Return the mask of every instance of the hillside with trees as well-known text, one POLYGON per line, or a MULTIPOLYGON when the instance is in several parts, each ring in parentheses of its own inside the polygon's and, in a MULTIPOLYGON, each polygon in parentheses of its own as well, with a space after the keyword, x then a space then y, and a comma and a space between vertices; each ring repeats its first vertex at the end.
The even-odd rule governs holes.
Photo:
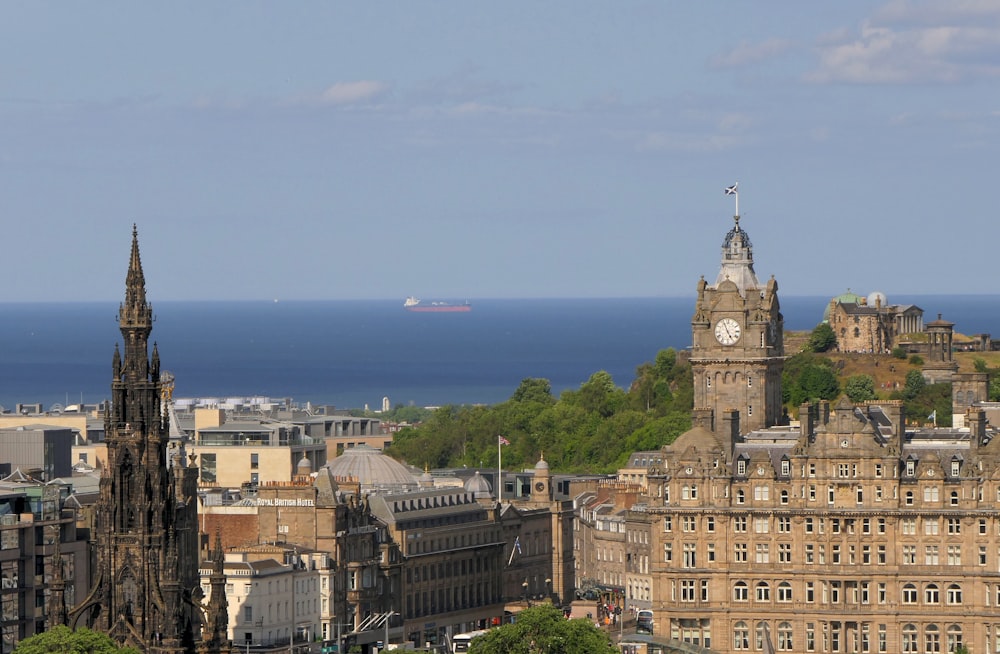
MULTIPOLYGON (((499 435, 511 442, 503 448, 503 467, 510 470, 532 467, 542 455, 554 471, 588 473, 612 472, 626 463, 631 452, 660 449, 690 428, 693 399, 692 367, 672 348, 660 351, 654 361, 640 364, 627 388, 619 387, 606 371, 597 371, 577 389, 564 391, 556 398, 547 379, 525 378, 507 401, 491 406, 448 406, 422 414, 423 422, 399 431, 387 453, 418 467, 496 467, 499 435)), ((856 403, 871 400, 901 400, 910 423, 951 424, 951 385, 925 383, 920 371, 923 359, 898 350, 890 354, 860 354, 836 352, 836 339, 827 325, 822 324, 812 331, 786 334, 786 352, 796 352, 786 359, 782 380, 783 401, 789 416, 796 419, 799 406, 806 401, 835 400, 843 394, 856 403)), ((960 364, 970 369, 992 373, 991 399, 1000 401, 1000 357, 991 357, 992 353, 972 353, 976 358, 961 357, 960 364)))

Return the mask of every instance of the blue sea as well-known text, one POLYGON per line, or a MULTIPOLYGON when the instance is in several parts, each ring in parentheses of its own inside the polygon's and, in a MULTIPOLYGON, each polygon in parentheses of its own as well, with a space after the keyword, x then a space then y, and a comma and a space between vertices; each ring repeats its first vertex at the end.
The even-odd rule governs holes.
MULTIPOLYGON (((436 405, 466 403, 496 403, 508 399, 523 378, 548 378, 555 393, 576 388, 598 370, 608 371, 619 386, 629 387, 637 367, 668 346, 681 350, 691 345, 690 325, 695 297, 675 298, 587 299, 475 299, 469 313, 407 313, 400 301, 252 302, 153 302, 156 320, 151 338, 159 344, 162 367, 176 375, 175 397, 266 397, 348 408, 380 408, 384 396, 395 404, 436 405)), ((16 403, 41 403, 46 406, 99 402, 109 397, 114 347, 121 339, 116 318, 118 303, 0 304, 0 405, 10 411, 16 403)), ((925 323, 940 314, 962 333, 1000 333, 1000 295, 980 296, 914 296, 889 298, 895 304, 915 304, 924 309, 925 323)), ((786 330, 811 330, 821 319, 828 297, 782 297, 786 330)))

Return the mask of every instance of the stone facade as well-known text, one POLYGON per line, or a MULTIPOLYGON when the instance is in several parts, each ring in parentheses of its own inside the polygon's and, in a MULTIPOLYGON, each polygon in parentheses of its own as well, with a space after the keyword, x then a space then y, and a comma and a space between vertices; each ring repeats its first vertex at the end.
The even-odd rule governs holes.
POLYGON ((773 277, 765 284, 758 283, 753 266, 752 244, 736 216, 735 225, 726 235, 723 243, 721 268, 715 284, 710 285, 702 278, 698 284, 698 293, 692 324, 693 340, 690 358, 694 379, 694 407, 709 410, 713 430, 719 427, 713 423, 726 409, 736 409, 740 415, 740 424, 747 429, 763 428, 782 422, 781 374, 783 362, 783 320, 777 296, 778 285, 773 277))

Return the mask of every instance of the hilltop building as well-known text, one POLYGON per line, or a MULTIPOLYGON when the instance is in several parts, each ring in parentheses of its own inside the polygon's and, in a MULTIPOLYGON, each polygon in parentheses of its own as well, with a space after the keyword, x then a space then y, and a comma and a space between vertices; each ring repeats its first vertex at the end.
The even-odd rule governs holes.
POLYGON ((842 352, 887 353, 897 346, 902 335, 917 334, 924 332, 923 310, 915 305, 890 305, 884 293, 876 291, 865 297, 857 295, 849 291, 832 299, 826 309, 823 318, 832 328, 837 338, 837 349, 842 352))

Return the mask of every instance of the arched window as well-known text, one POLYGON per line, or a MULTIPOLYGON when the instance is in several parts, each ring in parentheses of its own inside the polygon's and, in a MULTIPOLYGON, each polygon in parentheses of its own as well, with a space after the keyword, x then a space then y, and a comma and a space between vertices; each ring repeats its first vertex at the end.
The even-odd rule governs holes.
POLYGON ((791 651, 794 649, 793 644, 793 632, 791 622, 783 622, 778 625, 778 638, 777 649, 780 651, 791 651))
POLYGON ((734 601, 743 602, 748 601, 748 587, 746 583, 741 581, 734 583, 733 596, 734 601))
MULTIPOLYGON (((947 590, 947 603, 951 605, 958 605, 962 604, 962 592, 961 587, 957 584, 951 584, 947 590)), ((949 651, 953 651, 951 648, 949 651)))
POLYGON ((749 650, 749 629, 746 622, 741 621, 734 624, 733 639, 734 650, 749 650))
POLYGON ((911 584, 905 584, 902 590, 902 603, 907 604, 913 604, 917 603, 917 589, 915 585, 911 584))
POLYGON ((946 631, 948 652, 956 652, 962 645, 963 635, 961 626, 957 624, 952 624, 948 626, 946 631))
POLYGON ((925 588, 925 603, 930 604, 940 604, 940 594, 938 586, 935 584, 928 584, 925 588))
POLYGON ((770 602, 770 590, 769 585, 765 582, 761 581, 756 585, 755 589, 755 593, 756 601, 761 602, 770 602))
POLYGON ((925 654, 936 654, 940 652, 940 634, 937 625, 932 624, 925 627, 925 654))
POLYGON ((906 624, 902 630, 902 652, 905 654, 916 654, 917 650, 917 630, 914 624, 906 624))
POLYGON ((777 602, 792 602, 792 587, 790 583, 782 581, 784 582, 779 583, 777 590, 777 602))
POLYGON ((761 621, 756 624, 755 631, 755 649, 759 651, 765 649, 765 640, 768 628, 765 622, 761 621))
POLYGON ((736 504, 745 504, 745 491, 742 489, 738 489, 736 495, 736 504))
POLYGON ((958 506, 959 502, 959 496, 958 492, 953 490, 950 494, 950 502, 951 506, 958 506))

